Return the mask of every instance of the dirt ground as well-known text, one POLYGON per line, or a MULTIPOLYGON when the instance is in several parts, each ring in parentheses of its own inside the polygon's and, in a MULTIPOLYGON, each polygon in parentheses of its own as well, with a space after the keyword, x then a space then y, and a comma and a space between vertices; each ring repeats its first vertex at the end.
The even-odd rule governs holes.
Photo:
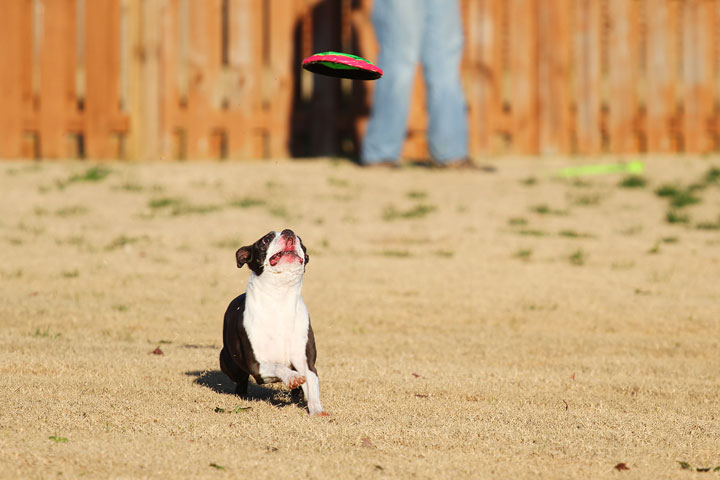
POLYGON ((720 478, 720 381, 720 157, 650 157, 643 177, 629 180, 622 174, 559 180, 552 174, 568 164, 614 162, 618 158, 496 158, 494 174, 419 169, 368 170, 334 160, 229 163, 121 164, 5 162, 0 171, 0 478, 579 478, 720 478), (218 370, 223 315, 229 301, 243 291, 250 271, 236 268, 233 252, 271 230, 295 229, 310 251, 303 289, 317 339, 322 400, 330 418, 313 418, 280 387, 252 386, 250 401, 231 395, 234 385, 218 370))

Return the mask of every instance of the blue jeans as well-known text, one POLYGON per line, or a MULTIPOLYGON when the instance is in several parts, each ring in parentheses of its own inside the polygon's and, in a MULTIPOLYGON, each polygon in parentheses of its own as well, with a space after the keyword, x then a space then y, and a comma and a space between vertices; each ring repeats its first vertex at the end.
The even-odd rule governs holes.
POLYGON ((373 107, 361 153, 363 163, 367 164, 398 159, 406 136, 409 104, 417 63, 422 63, 427 90, 427 103, 429 119, 428 140, 431 156, 440 162, 467 157, 468 134, 466 104, 460 77, 460 66, 463 42, 461 21, 458 2, 454 0, 375 0, 372 17, 376 35, 380 44, 380 51, 377 65, 385 71, 383 77, 376 82, 373 107))

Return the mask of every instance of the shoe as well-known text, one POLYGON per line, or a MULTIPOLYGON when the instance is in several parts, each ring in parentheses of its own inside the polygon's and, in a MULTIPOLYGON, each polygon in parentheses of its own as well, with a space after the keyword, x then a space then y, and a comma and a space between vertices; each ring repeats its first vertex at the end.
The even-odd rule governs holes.
POLYGON ((395 169, 399 169, 400 167, 396 161, 390 160, 386 160, 384 161, 368 163, 363 163, 360 165, 364 168, 380 168, 395 169))
POLYGON ((473 162, 470 158, 466 157, 466 158, 456 160, 452 160, 442 164, 442 168, 457 170, 470 170, 488 172, 488 173, 493 172, 497 170, 494 166, 486 164, 484 165, 478 165, 473 162))

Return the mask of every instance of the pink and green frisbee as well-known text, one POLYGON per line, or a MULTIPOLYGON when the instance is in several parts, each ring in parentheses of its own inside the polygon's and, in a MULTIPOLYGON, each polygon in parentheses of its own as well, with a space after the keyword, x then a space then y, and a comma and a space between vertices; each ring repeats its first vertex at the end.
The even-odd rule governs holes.
POLYGON ((330 51, 326 52, 318 53, 304 59, 302 63, 302 67, 311 72, 328 76, 361 80, 374 80, 380 78, 383 74, 382 70, 369 61, 361 57, 355 55, 337 52, 330 51))

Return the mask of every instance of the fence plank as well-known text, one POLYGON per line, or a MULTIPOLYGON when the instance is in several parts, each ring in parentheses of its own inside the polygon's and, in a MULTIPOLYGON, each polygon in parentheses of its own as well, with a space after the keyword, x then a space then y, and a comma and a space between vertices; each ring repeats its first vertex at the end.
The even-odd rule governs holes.
POLYGON ((538 5, 539 37, 538 81, 539 111, 538 121, 540 153, 554 154, 569 151, 571 146, 570 137, 570 34, 570 0, 541 0, 538 5))
POLYGON ((714 110, 713 79, 713 47, 711 43, 714 39, 714 2, 710 0, 687 0, 683 5, 682 17, 683 47, 683 88, 684 106, 682 118, 682 127, 685 151, 705 153, 713 147, 710 135, 709 122, 714 110))
POLYGON ((29 86, 22 83, 30 78, 26 72, 30 67, 31 55, 29 49, 32 44, 27 38, 32 30, 30 24, 31 19, 30 14, 31 4, 29 0, 1 0, 0 5, 0 45, 4 45, 0 58, 0 157, 7 158, 22 157, 23 118, 24 114, 23 103, 24 93, 29 90, 29 86))
POLYGON ((539 101, 537 88, 538 78, 538 7, 537 0, 511 0, 510 5, 510 73, 512 78, 511 97, 512 125, 512 134, 513 148, 515 152, 525 154, 533 154, 538 152, 539 142, 538 120, 539 116, 539 101))
POLYGON ((666 0, 655 0, 646 4, 647 26, 647 65, 646 69, 647 93, 645 100, 645 109, 647 113, 647 146, 649 152, 668 152, 672 150, 675 144, 672 138, 674 133, 671 129, 672 122, 676 114, 676 92, 675 88, 677 57, 676 47, 673 41, 676 31, 677 24, 675 16, 671 10, 673 6, 666 0))
POLYGON ((293 30, 299 18, 300 9, 295 6, 295 2, 288 3, 283 0, 270 0, 269 60, 269 121, 270 119, 268 153, 271 158, 284 158, 289 155, 290 125, 292 98, 292 70, 300 68, 291 64, 292 60, 292 48, 288 48, 293 42, 293 30))
POLYGON ((188 29, 187 74, 187 121, 185 125, 187 138, 187 157, 192 158, 220 158, 215 143, 211 142, 211 134, 213 130, 213 111, 217 111, 220 106, 221 79, 220 75, 222 48, 221 40, 222 16, 221 0, 188 1, 188 29))
POLYGON ((262 104, 262 99, 257 72, 262 71, 262 13, 260 0, 230 0, 228 25, 229 25, 227 86, 228 109, 233 112, 239 112, 228 126, 228 154, 230 158, 247 158, 263 153, 252 148, 253 140, 256 132, 252 132, 247 112, 260 111, 262 104))
POLYGON ((43 38, 41 48, 40 73, 40 154, 46 158, 58 158, 66 155, 68 118, 76 109, 75 87, 76 49, 75 0, 56 0, 44 2, 43 38))
POLYGON ((583 0, 574 2, 574 13, 575 29, 573 33, 574 97, 576 107, 575 128, 576 147, 578 152, 585 154, 599 153, 601 149, 600 115, 601 107, 601 86, 600 82, 601 66, 601 18, 600 3, 595 0, 583 0))
POLYGON ((618 153, 633 153, 638 151, 639 147, 637 133, 635 129, 638 104, 636 88, 639 76, 639 39, 637 6, 635 2, 624 0, 609 0, 609 28, 608 45, 609 91, 608 101, 609 109, 609 145, 610 151, 618 153))
POLYGON ((119 152, 111 136, 116 127, 116 123, 119 118, 119 83, 120 53, 119 48, 120 8, 118 0, 93 0, 85 3, 86 11, 86 82, 85 112, 86 128, 86 155, 91 158, 102 159, 118 157, 119 152))

